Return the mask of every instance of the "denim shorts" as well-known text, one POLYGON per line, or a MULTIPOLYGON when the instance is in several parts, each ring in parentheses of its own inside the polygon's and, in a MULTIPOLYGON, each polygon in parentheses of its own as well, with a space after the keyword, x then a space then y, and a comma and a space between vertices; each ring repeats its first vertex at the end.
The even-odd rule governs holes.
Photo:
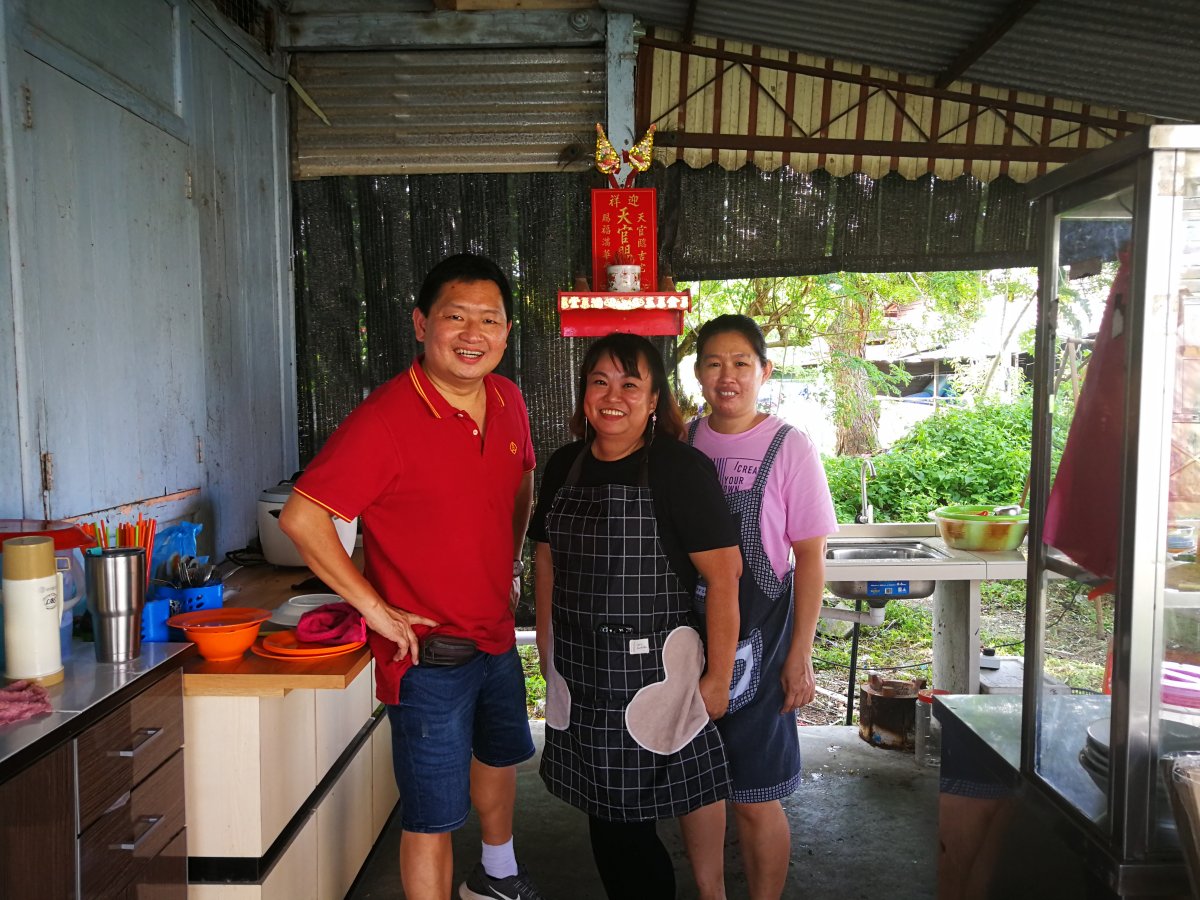
POLYGON ((419 833, 441 833, 455 830, 465 822, 470 810, 470 769, 472 756, 490 767, 507 767, 531 758, 535 751, 529 728, 524 677, 516 647, 501 655, 480 654, 470 662, 458 667, 413 666, 402 677, 399 704, 386 706, 392 733, 393 765, 400 796, 402 829, 419 833))

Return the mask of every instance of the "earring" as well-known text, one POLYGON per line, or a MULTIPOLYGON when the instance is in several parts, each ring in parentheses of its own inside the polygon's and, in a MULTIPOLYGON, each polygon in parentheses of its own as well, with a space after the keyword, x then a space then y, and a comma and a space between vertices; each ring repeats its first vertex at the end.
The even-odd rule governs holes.
POLYGON ((656 411, 652 413, 650 418, 651 428, 650 428, 652 437, 656 427, 657 419, 657 415, 656 411))

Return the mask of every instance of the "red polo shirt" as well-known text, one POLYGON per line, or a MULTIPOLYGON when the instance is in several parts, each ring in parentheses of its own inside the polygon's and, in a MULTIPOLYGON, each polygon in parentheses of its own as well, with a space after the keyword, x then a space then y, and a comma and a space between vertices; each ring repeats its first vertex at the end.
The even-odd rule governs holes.
MULTIPOLYGON (((520 480, 535 464, 527 411, 517 386, 503 376, 486 375, 486 437, 467 413, 450 405, 427 378, 418 359, 409 370, 378 388, 342 422, 296 484, 297 491, 346 521, 360 515, 364 538, 365 577, 389 604, 440 622, 439 632, 471 638, 487 653, 504 653, 515 644, 514 622, 509 600, 512 579, 514 503, 520 480)), ((384 703, 398 703, 400 679, 411 662, 394 663, 395 643, 368 632, 376 664, 377 696, 384 703)), ((419 638, 430 629, 416 626, 419 638)))

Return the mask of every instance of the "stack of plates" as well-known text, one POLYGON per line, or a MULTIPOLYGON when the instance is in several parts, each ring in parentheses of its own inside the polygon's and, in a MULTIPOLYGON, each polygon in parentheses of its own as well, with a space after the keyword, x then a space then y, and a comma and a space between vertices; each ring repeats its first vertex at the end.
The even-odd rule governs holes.
MULTIPOLYGON (((1079 763, 1102 791, 1107 791, 1110 766, 1110 718, 1101 718, 1088 725, 1085 744, 1079 754, 1079 763)), ((1170 719, 1161 719, 1159 730, 1160 755, 1187 750, 1200 750, 1200 728, 1170 719)), ((1163 786, 1160 781, 1159 788, 1161 793, 1163 786)))
POLYGON ((1107 791, 1109 767, 1109 749, 1110 721, 1107 717, 1095 721, 1088 726, 1085 744, 1079 755, 1080 764, 1096 784, 1103 791, 1107 791))
POLYGON ((275 624, 293 628, 298 624, 299 620, 304 613, 327 604, 342 602, 342 598, 335 594, 323 593, 294 596, 277 608, 268 620, 275 624))
POLYGON ((362 647, 365 642, 360 641, 337 645, 328 645, 305 642, 298 640, 294 631, 285 631, 269 634, 256 643, 251 648, 254 653, 265 658, 302 662, 326 659, 354 651, 362 647))

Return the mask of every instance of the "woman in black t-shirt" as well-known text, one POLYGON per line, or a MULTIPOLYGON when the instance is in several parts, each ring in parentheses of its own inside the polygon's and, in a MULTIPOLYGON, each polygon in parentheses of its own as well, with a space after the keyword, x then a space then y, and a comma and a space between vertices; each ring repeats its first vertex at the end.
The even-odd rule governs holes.
POLYGON ((547 683, 546 740, 540 773, 552 793, 588 813, 593 853, 609 898, 675 898, 675 883, 670 858, 655 832, 656 819, 721 816, 730 785, 724 749, 712 721, 727 710, 738 626, 737 585, 741 570, 738 535, 710 460, 681 441, 683 427, 658 351, 645 338, 615 333, 593 344, 582 363, 572 432, 583 439, 559 449, 548 462, 529 534, 536 543, 537 642, 547 683), (706 628, 708 656, 691 619, 697 578, 707 584, 706 628))

